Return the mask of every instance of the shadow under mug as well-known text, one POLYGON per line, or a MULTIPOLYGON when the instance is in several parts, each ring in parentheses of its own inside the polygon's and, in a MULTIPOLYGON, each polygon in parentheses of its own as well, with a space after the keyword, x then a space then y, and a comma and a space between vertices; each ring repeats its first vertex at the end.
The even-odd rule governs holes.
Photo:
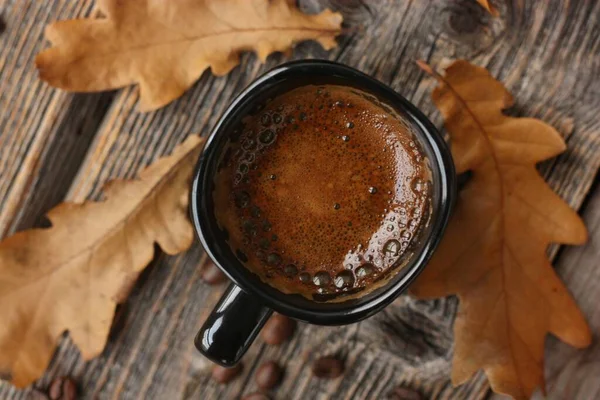
POLYGON ((429 120, 410 102, 382 83, 350 67, 337 63, 319 60, 305 60, 281 65, 261 76, 236 97, 224 113, 210 134, 197 165, 192 185, 190 206, 193 223, 203 247, 214 263, 233 281, 196 336, 195 344, 199 351, 212 361, 224 366, 232 366, 242 357, 274 310, 289 317, 319 325, 339 325, 353 323, 370 316, 384 308, 405 290, 427 263, 439 242, 449 219, 456 193, 456 177, 450 152, 442 137, 429 120), (353 87, 372 95, 406 119, 429 160, 432 173, 432 197, 430 222, 421 233, 412 258, 387 284, 361 297, 339 302, 330 303, 313 301, 296 294, 285 294, 263 282, 240 262, 226 241, 226 234, 219 226, 215 217, 213 193, 215 185, 214 179, 224 148, 229 141, 234 141, 245 116, 255 114, 268 100, 297 87, 310 84, 315 85, 329 84, 353 87))

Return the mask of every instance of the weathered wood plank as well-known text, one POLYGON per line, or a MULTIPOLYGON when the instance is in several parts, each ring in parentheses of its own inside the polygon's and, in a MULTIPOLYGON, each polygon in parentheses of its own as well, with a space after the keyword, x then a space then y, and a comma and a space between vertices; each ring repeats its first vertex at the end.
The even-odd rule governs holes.
POLYGON ((65 1, 40 2, 4 0, 0 3, 0 12, 5 31, 0 37, 0 238, 20 228, 29 227, 49 208, 62 200, 85 154, 111 98, 110 94, 75 96, 52 89, 39 80, 33 62, 35 55, 47 45, 43 39, 43 30, 46 24, 54 20, 89 15, 94 1, 65 1))
MULTIPOLYGON (((262 360, 279 359, 288 368, 284 382, 272 396, 282 399, 291 393, 318 398, 384 397, 398 384, 414 387, 430 398, 485 398, 488 386, 481 375, 462 387, 452 389, 448 380, 452 347, 451 325, 456 308, 455 299, 420 302, 404 296, 379 315, 358 325, 338 328, 322 328, 302 324, 292 341, 280 347, 269 347, 258 341, 250 350, 243 375, 229 386, 220 386, 208 379, 208 365, 192 348, 192 337, 221 292, 200 283, 198 262, 203 262, 202 250, 197 246, 179 257, 158 256, 138 282, 127 302, 121 307, 105 352, 95 360, 84 363, 68 339, 63 340, 46 375, 35 386, 44 389, 52 377, 68 374, 75 377, 83 389, 84 398, 229 398, 255 390, 251 374, 262 360), (312 379, 307 364, 318 355, 335 353, 344 357, 349 371, 342 379, 330 382, 312 379)), ((518 101, 511 114, 539 117, 553 125, 569 140, 569 151, 543 167, 549 181, 572 206, 580 207, 600 162, 598 137, 600 130, 594 111, 599 108, 598 59, 599 2, 558 0, 518 3, 502 10, 503 19, 491 19, 471 0, 368 2, 338 0, 332 6, 343 13, 351 31, 330 54, 312 44, 299 45, 292 58, 320 57, 338 60, 358 68, 387 83, 418 105, 441 127, 441 120, 428 97, 434 82, 417 69, 413 61, 421 58, 438 67, 455 57, 465 57, 485 66, 506 83, 518 101)), ((266 69, 287 60, 283 55, 271 56, 266 66, 259 66, 254 56, 245 55, 240 66, 225 78, 212 78, 207 72, 184 97, 156 113, 140 114, 132 109, 138 99, 134 88, 117 93, 94 137, 88 135, 89 149, 74 180, 66 197, 76 201, 100 197, 100 186, 111 177, 132 177, 138 169, 167 153, 191 132, 207 133, 233 96, 266 69)), ((34 147, 26 139, 10 138, 11 151, 0 159, 1 180, 0 185, 10 181, 10 200, 2 200, 13 209, 0 212, 8 233, 18 225, 25 227, 41 216, 41 206, 17 203, 33 194, 24 182, 39 182, 40 169, 28 168, 18 180, 20 166, 39 149, 51 148, 58 135, 49 133, 34 147)), ((79 110, 72 96, 52 91, 32 79, 24 87, 10 86, 10 105, 0 118, 15 115, 0 127, 17 125, 22 112, 12 106, 14 99, 28 98, 32 89, 73 100, 73 111, 79 110)), ((31 2, 10 2, 0 13, 28 21, 44 10, 31 2)), ((28 28, 10 23, 0 41, 14 48, 18 40, 39 48, 41 41, 24 34, 28 28), (18 26, 20 36, 12 32, 18 26)), ((0 388, 0 398, 25 399, 32 391, 17 391, 4 383, 0 388)), ((0 59, 0 77, 3 83, 23 74, 16 69, 6 72, 0 59)), ((29 105, 30 116, 44 119, 46 103, 29 105)), ((320 1, 304 1, 302 6, 312 11, 324 6, 320 1)), ((34 124, 21 129, 29 138, 39 134, 34 124)), ((78 100, 100 101, 98 95, 82 96, 78 100)), ((99 122, 96 116, 88 122, 92 126, 99 122)), ((63 188, 51 202, 65 194, 63 188)), ((59 12, 70 8, 63 2, 59 12)), ((59 176, 58 166, 50 176, 59 176)), ((0 130, 0 142, 7 140, 0 130)), ((56 164, 49 157, 47 166, 56 164)))

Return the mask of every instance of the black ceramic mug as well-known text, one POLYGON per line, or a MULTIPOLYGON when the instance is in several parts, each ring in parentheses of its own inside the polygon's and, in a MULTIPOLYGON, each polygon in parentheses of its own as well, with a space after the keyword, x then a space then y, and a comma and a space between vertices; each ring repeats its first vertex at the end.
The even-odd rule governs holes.
POLYGON ((206 357, 223 366, 231 366, 239 361, 274 310, 289 317, 319 325, 339 325, 357 322, 381 310, 403 292, 426 265, 439 242, 449 219, 456 191, 456 177, 449 149, 441 136, 429 120, 410 102, 382 83, 348 66, 322 60, 306 60, 282 65, 264 74, 238 95, 222 116, 209 136, 197 165, 191 193, 191 214, 198 236, 207 253, 215 263, 233 281, 195 338, 195 345, 206 357), (259 106, 278 95, 307 84, 332 84, 357 88, 376 97, 384 104, 392 108, 412 125, 415 134, 429 160, 432 173, 432 211, 429 223, 421 234, 412 258, 387 284, 361 297, 341 302, 327 303, 312 301, 300 295, 283 293, 263 282, 240 262, 230 248, 215 218, 213 192, 215 186, 214 179, 222 152, 228 142, 236 139, 234 135, 244 117, 256 113, 259 106))

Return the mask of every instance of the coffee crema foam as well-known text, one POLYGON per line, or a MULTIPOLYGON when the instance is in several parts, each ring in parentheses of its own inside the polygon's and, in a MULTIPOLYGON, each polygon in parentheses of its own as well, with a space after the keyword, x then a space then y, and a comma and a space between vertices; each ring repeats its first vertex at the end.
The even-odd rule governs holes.
POLYGON ((297 293, 315 300, 333 300, 343 294, 367 294, 371 288, 381 286, 377 282, 394 275, 410 260, 412 244, 417 240, 430 215, 431 176, 427 161, 407 122, 373 97, 354 88, 330 85, 320 86, 309 85, 294 89, 268 102, 260 112, 244 119, 239 138, 235 143, 230 143, 221 160, 221 167, 215 179, 215 214, 220 225, 227 233, 229 245, 243 264, 265 282, 284 293, 297 293))

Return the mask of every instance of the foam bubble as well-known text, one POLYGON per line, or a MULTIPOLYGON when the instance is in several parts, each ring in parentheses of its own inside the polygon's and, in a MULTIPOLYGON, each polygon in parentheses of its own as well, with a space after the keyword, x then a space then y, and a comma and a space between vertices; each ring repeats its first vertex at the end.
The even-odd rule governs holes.
POLYGON ((293 264, 289 264, 284 267, 284 271, 285 275, 289 277, 294 277, 296 274, 297 276, 298 271, 297 267, 293 264))
POLYGON ((331 281, 331 277, 327 271, 318 271, 313 278, 313 283, 318 286, 324 286, 328 285, 331 281))
POLYGON ((372 264, 368 263, 362 265, 357 269, 356 273, 357 277, 361 278, 365 278, 374 273, 376 269, 372 264))
POLYGON ((346 270, 337 274, 334 281, 336 287, 342 289, 340 288, 345 288, 353 286, 354 282, 354 277, 351 271, 346 270))
POLYGON ((261 132, 259 136, 259 140, 262 144, 267 145, 268 145, 274 142, 275 138, 275 134, 272 129, 266 129, 261 132))
POLYGON ((303 272, 299 274, 299 279, 303 284, 307 284, 311 282, 311 277, 310 273, 304 272, 303 272))
POLYGON ((239 248, 249 255, 246 266, 275 287, 285 287, 286 291, 305 293, 341 293, 351 288, 366 287, 383 274, 390 273, 397 259, 415 239, 429 200, 429 182, 423 178, 413 150, 420 152, 411 135, 405 136, 404 125, 372 104, 361 92, 333 86, 316 87, 308 86, 272 99, 256 117, 245 119, 240 140, 234 144, 223 168, 231 168, 233 175, 230 218, 238 226, 228 226, 232 248, 239 248))

